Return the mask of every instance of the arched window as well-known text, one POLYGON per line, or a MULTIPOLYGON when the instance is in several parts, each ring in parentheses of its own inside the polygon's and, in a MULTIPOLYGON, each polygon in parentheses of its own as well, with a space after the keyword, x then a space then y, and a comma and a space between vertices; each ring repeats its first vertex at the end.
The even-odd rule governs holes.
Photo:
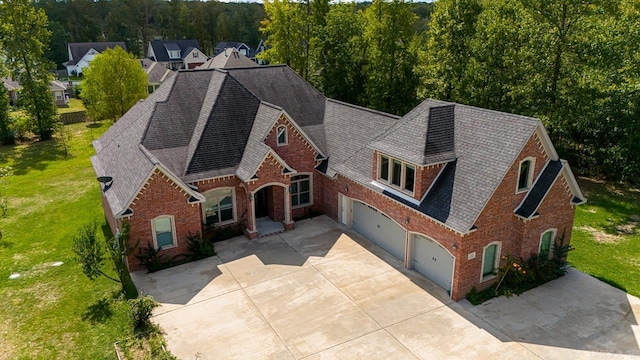
POLYGON ((539 249, 538 253, 540 258, 544 259, 548 259, 552 256, 556 230, 554 229, 550 229, 543 233, 542 234, 540 240, 539 249))
POLYGON ((204 222, 208 224, 222 225, 235 222, 236 217, 235 204, 235 193, 234 188, 223 188, 219 189, 214 189, 205 193, 206 200, 203 206, 204 206, 204 222))
POLYGON ((535 159, 531 158, 527 158, 520 162, 518 182, 517 187, 517 191, 520 192, 528 190, 532 186, 534 165, 535 159))
POLYGON ((484 247, 483 254, 482 269, 482 273, 481 280, 487 280, 493 278, 495 270, 498 268, 499 264, 501 249, 501 242, 493 242, 484 247))
POLYGON ((287 130, 286 126, 282 125, 277 127, 277 144, 278 146, 287 145, 288 143, 287 130))
POLYGON ((151 222, 154 244, 155 249, 161 249, 170 248, 176 246, 176 235, 175 230, 174 217, 169 215, 162 215, 152 220, 151 222))

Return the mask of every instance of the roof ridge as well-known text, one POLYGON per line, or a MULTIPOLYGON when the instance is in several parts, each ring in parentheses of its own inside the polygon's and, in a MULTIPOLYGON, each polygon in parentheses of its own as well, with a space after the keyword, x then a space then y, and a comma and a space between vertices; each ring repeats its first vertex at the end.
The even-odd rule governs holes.
POLYGON ((333 102, 337 104, 342 105, 360 110, 392 118, 394 118, 397 120, 401 119, 402 117, 388 113, 387 113, 373 109, 372 109, 357 105, 326 97, 327 101, 333 102))

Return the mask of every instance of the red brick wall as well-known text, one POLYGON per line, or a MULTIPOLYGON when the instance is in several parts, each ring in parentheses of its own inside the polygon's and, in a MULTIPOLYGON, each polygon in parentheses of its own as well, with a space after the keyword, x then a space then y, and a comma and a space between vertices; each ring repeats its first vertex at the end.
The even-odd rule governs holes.
POLYGON ((315 199, 320 195, 319 187, 315 185, 315 178, 317 175, 315 168, 317 162, 315 158, 317 154, 313 147, 305 136, 296 130, 295 126, 288 120, 286 116, 282 115, 277 121, 264 140, 265 144, 271 147, 287 164, 300 173, 307 173, 314 177, 313 182, 313 193, 314 199, 311 206, 297 208, 293 210, 293 217, 302 217, 311 211, 318 212, 323 212, 321 207, 317 204, 315 199), (281 125, 287 126, 287 145, 277 146, 277 128, 281 125))
MULTIPOLYGON (((174 220, 177 246, 173 248, 159 251, 168 258, 187 252, 187 245, 185 239, 189 232, 194 233, 201 231, 201 219, 200 204, 187 204, 189 195, 161 172, 157 170, 151 177, 133 202, 130 207, 133 211, 133 215, 128 219, 130 226, 130 247, 140 241, 140 247, 146 247, 149 242, 153 245, 153 238, 151 220, 162 215, 174 215, 174 220)), ((138 270, 143 268, 135 257, 139 250, 135 250, 127 257, 130 271, 138 270)))
POLYGON ((427 190, 436 177, 440 172, 443 167, 443 164, 439 164, 431 166, 426 166, 423 168, 417 168, 416 171, 414 198, 421 200, 427 190))
POLYGON ((539 217, 526 222, 524 226, 524 233, 522 239, 522 245, 519 253, 523 258, 527 258, 533 254, 537 254, 538 252, 541 235, 549 229, 556 229, 557 231, 555 239, 558 244, 562 240, 565 245, 570 243, 575 211, 575 207, 569 203, 573 197, 564 175, 560 175, 554 184, 538 209, 539 217))
POLYGON ((485 246, 492 242, 497 241, 501 242, 501 256, 508 254, 519 256, 521 252, 522 240, 525 230, 523 221, 514 215, 514 211, 526 195, 526 191, 516 195, 520 161, 528 157, 536 158, 534 169, 534 180, 541 172, 547 159, 538 137, 534 134, 524 147, 522 151, 505 176, 475 223, 477 230, 466 236, 462 242, 459 279, 460 283, 460 290, 462 297, 475 286, 480 290, 490 286, 496 280, 490 280, 479 283, 481 279, 483 252, 485 246), (467 260, 468 255, 475 251, 475 259, 467 260))

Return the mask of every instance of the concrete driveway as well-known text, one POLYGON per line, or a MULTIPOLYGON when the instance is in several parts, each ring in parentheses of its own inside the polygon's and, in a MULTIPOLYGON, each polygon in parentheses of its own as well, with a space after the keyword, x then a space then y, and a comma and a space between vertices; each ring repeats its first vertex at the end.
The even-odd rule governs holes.
POLYGON ((236 238, 216 244, 218 256, 151 274, 140 272, 131 274, 139 290, 152 295, 163 305, 156 310, 153 320, 165 331, 169 348, 180 359, 461 359, 580 359, 640 358, 640 300, 577 271, 518 297, 495 299, 475 308, 466 301, 452 302, 444 290, 414 271, 404 269, 401 262, 356 233, 345 230, 324 216, 296 223, 296 230, 255 240, 236 238))

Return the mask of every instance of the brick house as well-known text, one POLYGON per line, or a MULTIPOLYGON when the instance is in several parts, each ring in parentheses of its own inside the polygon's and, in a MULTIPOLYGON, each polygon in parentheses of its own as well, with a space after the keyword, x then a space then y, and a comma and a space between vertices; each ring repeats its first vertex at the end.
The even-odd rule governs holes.
MULTIPOLYGON (((570 240, 575 207, 585 201, 568 164, 559 158, 543 126, 537 119, 428 99, 402 118, 326 98, 286 66, 180 71, 146 99, 137 104, 93 144, 97 152, 91 161, 102 182, 104 211, 115 234, 126 219, 130 225, 131 241, 149 242, 169 256, 186 252, 185 236, 202 230, 205 223, 219 226, 243 224, 250 239, 274 230, 289 230, 295 226, 295 219, 320 212, 366 237, 449 291, 454 300, 462 299, 472 287, 485 288, 495 281, 492 273, 503 254, 527 257, 538 252, 550 257, 553 242, 570 240)), ((142 268, 132 254, 127 260, 130 271, 142 268)))

